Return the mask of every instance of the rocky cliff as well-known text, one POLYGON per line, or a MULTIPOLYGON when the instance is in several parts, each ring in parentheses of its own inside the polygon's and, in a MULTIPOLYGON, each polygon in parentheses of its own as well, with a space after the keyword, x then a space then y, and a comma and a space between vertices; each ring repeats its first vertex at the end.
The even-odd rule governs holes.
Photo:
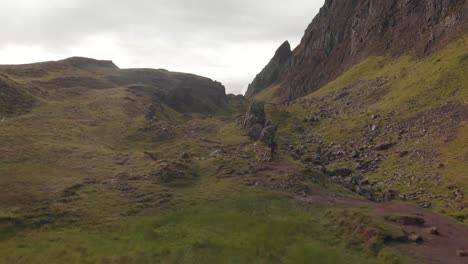
MULTIPOLYGON (((370 0, 327 0, 319 13, 308 27, 300 44, 294 51, 290 59, 282 70, 284 74, 272 82, 281 83, 279 94, 283 100, 295 99, 314 91, 336 78, 358 62, 371 55, 384 55, 389 54, 395 56, 406 54, 417 56, 423 56, 436 50, 467 32, 468 8, 468 0, 390 0, 386 1, 370 0)), ((266 87, 257 87, 257 91, 266 87)))
POLYGON ((280 76, 284 73, 283 71, 292 54, 291 48, 289 43, 290 42, 286 41, 278 48, 274 56, 270 61, 266 67, 258 74, 251 84, 250 84, 246 93, 246 97, 251 97, 270 85, 278 81, 280 76))

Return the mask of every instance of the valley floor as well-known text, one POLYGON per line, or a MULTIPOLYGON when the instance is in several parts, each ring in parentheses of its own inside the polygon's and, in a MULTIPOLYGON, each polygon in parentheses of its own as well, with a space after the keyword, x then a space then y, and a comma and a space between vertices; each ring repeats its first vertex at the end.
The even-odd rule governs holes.
POLYGON ((215 116, 177 116, 178 120, 167 120, 161 123, 165 128, 142 129, 146 122, 134 114, 141 110, 128 104, 126 88, 115 88, 110 99, 108 90, 83 90, 65 104, 45 102, 29 114, 7 120, 0 125, 0 136, 3 143, 1 158, 0 263, 279 263, 405 263, 419 263, 420 259, 432 263, 460 263, 456 253, 457 247, 468 244, 468 228, 446 218, 412 206, 398 203, 386 204, 371 203, 307 170, 283 151, 271 161, 265 146, 249 141, 235 124, 236 118, 231 114, 215 116), (408 226, 386 220, 389 215, 399 219, 400 215, 416 215, 426 220, 426 227, 408 226), (424 244, 400 241, 405 237, 405 232, 416 232, 424 238, 424 244), (425 228, 437 226, 441 234, 437 236, 428 234, 425 228))
POLYGON ((467 57, 465 53, 466 36, 439 53, 425 59, 371 57, 325 87, 302 99, 279 105, 273 99, 275 86, 266 90, 256 97, 268 101, 267 117, 280 126, 277 135, 279 154, 272 159, 265 145, 250 141, 237 125, 240 115, 245 112, 245 101, 232 99, 218 111, 202 114, 192 113, 204 108, 217 109, 213 102, 195 97, 194 101, 204 106, 197 110, 197 104, 178 105, 180 111, 154 98, 154 87, 130 84, 115 87, 106 74, 122 74, 120 82, 142 78, 151 83, 153 74, 165 82, 177 84, 177 78, 166 72, 126 71, 105 68, 98 71, 72 68, 56 69, 70 62, 43 64, 54 69, 45 71, 30 66, 5 79, 5 85, 23 87, 34 96, 34 102, 25 99, 21 115, 0 118, 0 263, 334 263, 466 263, 468 259, 458 256, 458 250, 468 250, 466 190, 467 89, 458 85, 466 82, 467 57), (183 109, 194 110, 184 114, 183 109))

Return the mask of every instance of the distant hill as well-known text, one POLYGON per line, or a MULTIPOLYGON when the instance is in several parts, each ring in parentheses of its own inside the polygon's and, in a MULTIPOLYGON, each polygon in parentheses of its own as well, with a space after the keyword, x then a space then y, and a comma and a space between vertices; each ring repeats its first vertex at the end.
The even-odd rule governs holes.
POLYGON ((34 97, 40 98, 40 92, 46 93, 50 90, 78 88, 105 89, 122 86, 148 93, 177 110, 183 112, 197 112, 206 113, 220 110, 225 104, 227 99, 224 86, 220 83, 207 78, 191 74, 175 73, 166 70, 144 69, 119 69, 112 61, 103 61, 86 58, 75 57, 64 60, 21 65, 0 65, 0 73, 4 73, 0 83, 6 90, 0 94, 0 98, 3 102, 2 107, 5 113, 21 112, 31 107, 34 97), (38 91, 35 96, 30 93, 30 89, 38 91))

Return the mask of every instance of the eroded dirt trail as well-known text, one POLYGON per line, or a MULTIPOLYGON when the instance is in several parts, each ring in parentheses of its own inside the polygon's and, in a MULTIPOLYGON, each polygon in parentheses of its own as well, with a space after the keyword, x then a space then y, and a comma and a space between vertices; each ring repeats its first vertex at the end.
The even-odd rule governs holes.
MULTIPOLYGON (((391 215, 399 215, 412 216, 424 219, 426 224, 420 225, 407 225, 399 224, 406 233, 414 233, 422 237, 423 242, 419 243, 395 243, 395 246, 399 248, 410 256, 425 262, 426 263, 449 264, 468 264, 468 257, 462 257, 458 256, 458 250, 468 250, 468 227, 449 218, 432 212, 414 205, 397 202, 379 203, 358 199, 324 190, 317 186, 312 186, 307 193, 295 193, 290 195, 300 202, 323 206, 327 206, 353 208, 358 208, 367 207, 382 216, 391 215), (433 227, 437 228, 439 235, 433 235, 428 231, 433 227)), ((256 175, 258 177, 263 177, 280 173, 287 171, 294 171, 294 166, 283 160, 278 160, 271 162, 267 162, 258 166, 268 169, 259 171, 256 175)))
MULTIPOLYGON (((401 215, 422 218, 426 222, 422 225, 408 225, 393 223, 399 226, 406 233, 420 235, 424 241, 420 243, 400 242, 395 242, 394 246, 411 256, 425 263, 444 264, 468 264, 468 257, 458 257, 458 250, 468 250, 468 227, 449 218, 435 213, 417 206, 400 202, 394 202, 378 203, 328 191, 316 185, 310 186, 307 192, 301 191, 301 183, 303 179, 298 165, 279 156, 270 161, 258 162, 251 162, 251 174, 240 177, 241 181, 247 185, 271 189, 282 192, 303 203, 324 206, 350 208, 369 208, 382 217, 390 215, 401 215), (439 234, 435 235, 429 232, 432 227, 436 227, 439 234)), ((249 155, 246 151, 252 143, 225 145, 219 142, 208 141, 199 137, 195 137, 204 148, 211 149, 222 149, 225 153, 249 155)), ((258 149, 254 155, 258 156, 269 156, 258 149)))

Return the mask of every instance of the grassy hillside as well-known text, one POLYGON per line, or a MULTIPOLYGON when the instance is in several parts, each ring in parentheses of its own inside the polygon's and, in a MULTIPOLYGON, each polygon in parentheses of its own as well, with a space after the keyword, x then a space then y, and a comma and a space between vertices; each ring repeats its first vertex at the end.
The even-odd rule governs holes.
MULTIPOLYGON (((303 146, 304 150, 298 158, 306 164, 330 171, 336 168, 349 168, 375 182, 375 189, 381 193, 390 190, 399 191, 399 198, 431 209, 437 212, 451 216, 460 221, 468 223, 468 201, 465 195, 468 191, 468 147, 468 132, 467 128, 468 114, 468 54, 466 48, 468 44, 468 37, 465 36, 436 53, 424 58, 414 58, 405 56, 397 58, 385 57, 370 57, 321 89, 287 106, 271 105, 269 111, 274 121, 280 124, 280 140, 285 146, 290 145, 303 146), (329 159, 314 164, 309 161, 323 154, 330 155, 329 159), (382 144, 388 144, 388 148, 377 150, 382 144)), ((269 99, 268 91, 273 92, 274 86, 257 95, 263 99, 269 99)))
POLYGON ((293 162, 286 156, 279 157, 280 166, 265 161, 268 151, 266 147, 249 141, 236 125, 236 117, 245 109, 242 103, 223 104, 221 109, 210 114, 188 113, 172 107, 153 93, 159 90, 151 86, 120 85, 108 80, 108 71, 116 71, 109 65, 81 69, 73 61, 19 66, 13 70, 5 66, 0 67, 11 80, 24 85, 31 85, 37 92, 32 95, 37 103, 25 113, 10 116, 0 123, 0 263, 284 263, 306 263, 313 260, 319 263, 407 263, 401 251, 386 244, 386 239, 401 235, 401 227, 387 222, 367 208, 345 209, 341 206, 307 205, 290 196, 293 189, 319 186, 355 197, 341 187, 312 178, 297 179, 302 164, 293 162))

